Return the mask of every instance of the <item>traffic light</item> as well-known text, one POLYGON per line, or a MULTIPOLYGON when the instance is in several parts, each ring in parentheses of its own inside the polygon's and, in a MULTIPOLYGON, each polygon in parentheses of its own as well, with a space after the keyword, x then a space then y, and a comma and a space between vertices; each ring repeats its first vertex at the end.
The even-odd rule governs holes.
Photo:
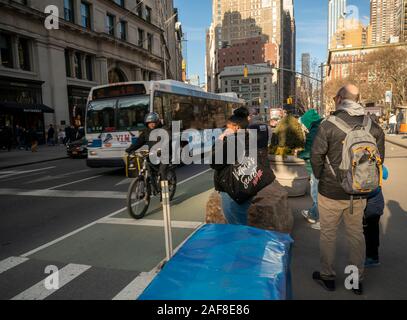
POLYGON ((244 78, 247 78, 248 77, 249 69, 248 71, 248 67, 246 64, 244 67, 244 73, 243 71, 244 75, 244 78))
POLYGON ((288 105, 292 105, 293 103, 293 99, 294 98, 290 97, 287 99, 287 103, 288 105))

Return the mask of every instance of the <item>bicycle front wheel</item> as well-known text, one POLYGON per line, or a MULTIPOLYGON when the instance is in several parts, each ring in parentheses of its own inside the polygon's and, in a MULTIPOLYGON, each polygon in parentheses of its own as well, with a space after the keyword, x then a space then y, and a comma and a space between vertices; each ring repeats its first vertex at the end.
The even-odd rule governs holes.
POLYGON ((139 177, 130 185, 127 197, 127 203, 128 211, 131 217, 135 219, 142 219, 145 215, 148 209, 150 204, 151 194, 151 190, 149 184, 145 181, 144 177, 139 177))

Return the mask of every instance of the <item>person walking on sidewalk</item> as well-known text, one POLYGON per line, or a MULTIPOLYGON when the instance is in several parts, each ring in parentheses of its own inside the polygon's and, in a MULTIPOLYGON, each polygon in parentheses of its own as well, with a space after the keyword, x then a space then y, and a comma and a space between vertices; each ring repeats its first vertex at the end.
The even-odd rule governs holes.
POLYGON ((397 116, 395 114, 391 114, 389 120, 389 130, 388 134, 393 135, 396 133, 397 121, 397 116))
POLYGON ((313 201, 313 206, 308 210, 302 210, 302 214, 305 219, 312 225, 311 227, 316 230, 320 230, 319 214, 318 207, 318 180, 313 173, 311 163, 311 149, 316 135, 318 131, 320 125, 323 120, 315 109, 311 109, 302 116, 300 120, 303 125, 306 129, 306 138, 304 151, 300 152, 298 156, 305 161, 307 171, 311 177, 310 181, 311 191, 311 197, 313 201))
POLYGON ((31 151, 34 153, 38 152, 38 137, 36 131, 34 127, 32 127, 29 132, 30 139, 31 143, 31 151))
POLYGON ((336 277, 335 264, 337 229, 342 220, 344 220, 347 233, 347 238, 349 245, 349 259, 350 265, 357 266, 359 273, 359 285, 351 290, 358 295, 363 294, 363 285, 365 257, 365 241, 363 231, 363 218, 367 200, 363 197, 352 196, 344 190, 338 177, 343 177, 338 173, 342 173, 339 169, 343 159, 344 142, 347 136, 336 123, 341 123, 352 128, 361 127, 361 130, 369 130, 369 134, 376 140, 376 144, 383 164, 385 152, 385 134, 378 124, 372 122, 370 118, 366 117, 364 108, 358 103, 360 98, 359 89, 353 85, 347 85, 342 87, 334 98, 337 111, 332 114, 336 119, 330 118, 321 124, 313 144, 311 155, 311 163, 315 177, 320 180, 319 187, 318 207, 320 216, 321 231, 320 240, 320 248, 321 270, 313 273, 313 279, 329 291, 334 291, 336 287, 335 281, 336 277), (327 121, 331 119, 336 121, 327 121), (364 126, 366 121, 368 125, 364 126))
POLYGON ((47 134, 48 142, 48 146, 55 146, 55 131, 52 124, 50 124, 49 127, 47 134))
MULTIPOLYGON (((380 241, 380 220, 384 213, 385 203, 382 188, 380 187, 368 196, 366 208, 364 214, 364 230, 366 249, 366 254, 365 267, 368 268, 376 267, 380 265, 379 253, 380 241)), ((383 180, 387 180, 389 175, 387 168, 383 166, 383 180)))

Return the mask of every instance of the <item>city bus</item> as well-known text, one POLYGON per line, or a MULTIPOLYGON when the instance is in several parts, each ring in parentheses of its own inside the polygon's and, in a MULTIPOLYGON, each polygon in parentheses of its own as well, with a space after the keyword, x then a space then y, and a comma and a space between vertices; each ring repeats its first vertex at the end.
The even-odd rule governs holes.
POLYGON ((238 98, 236 94, 215 94, 206 92, 198 87, 171 80, 135 82, 113 84, 95 87, 90 92, 87 104, 85 130, 88 143, 88 154, 87 165, 92 168, 109 167, 123 167, 125 151, 131 144, 136 142, 141 132, 145 129, 144 118, 150 112, 157 112, 162 120, 164 126, 171 126, 173 121, 181 121, 181 130, 194 129, 201 131, 207 129, 224 129, 227 119, 236 108, 245 105, 244 101, 238 98))

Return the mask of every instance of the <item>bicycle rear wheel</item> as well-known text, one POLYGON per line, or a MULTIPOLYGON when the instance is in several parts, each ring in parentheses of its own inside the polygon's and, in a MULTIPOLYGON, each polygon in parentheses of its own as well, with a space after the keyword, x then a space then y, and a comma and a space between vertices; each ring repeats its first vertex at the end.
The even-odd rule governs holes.
POLYGON ((132 183, 129 188, 127 199, 127 203, 128 211, 131 217, 135 219, 142 219, 145 215, 149 207, 150 203, 151 195, 151 191, 150 184, 145 181, 144 177, 138 177, 132 183))

